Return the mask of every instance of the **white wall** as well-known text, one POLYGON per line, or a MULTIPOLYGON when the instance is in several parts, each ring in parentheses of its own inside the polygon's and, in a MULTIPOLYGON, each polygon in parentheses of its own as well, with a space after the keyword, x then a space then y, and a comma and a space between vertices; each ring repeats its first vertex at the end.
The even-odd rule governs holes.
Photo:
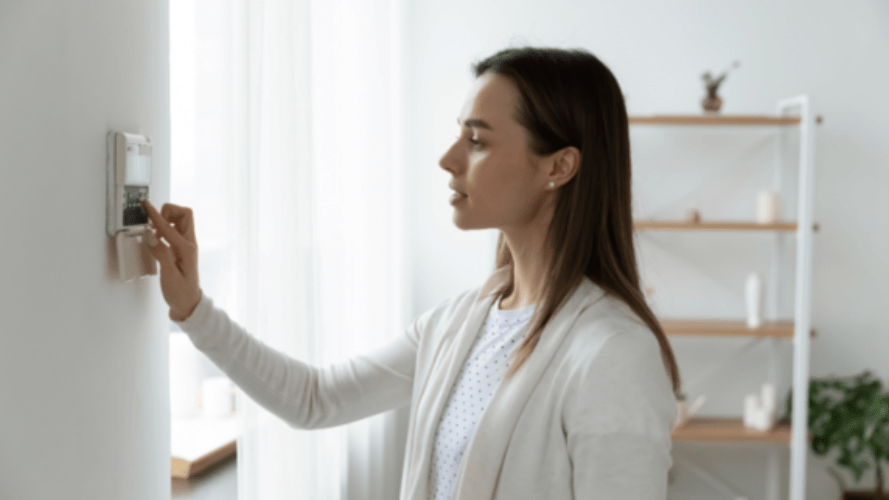
MULTIPOLYGON (((621 84, 631 114, 701 113, 702 72, 720 73, 735 60, 741 61, 719 89, 725 114, 774 114, 777 100, 806 93, 823 122, 817 129, 814 219, 821 227, 814 237, 812 323, 818 334, 811 344, 811 377, 848 376, 869 369, 889 385, 889 372, 884 355, 889 349, 884 310, 889 292, 889 270, 885 249, 889 247, 889 203, 884 191, 889 182, 889 144, 885 140, 885 120, 889 113, 889 68, 880 62, 889 55, 889 1, 879 0, 849 2, 819 1, 606 1, 499 2, 456 1, 409 3, 408 24, 407 104, 409 185, 416 186, 412 199, 416 311, 426 310, 445 298, 481 283, 493 264, 494 230, 464 232, 454 227, 448 197, 450 175, 437 164, 457 133, 455 121, 471 84, 470 63, 510 46, 585 47, 609 66, 621 84)), ((641 128, 630 129, 634 162, 634 207, 636 218, 678 219, 690 208, 698 208, 706 220, 752 220, 756 191, 771 187, 776 130, 641 128)), ((768 272, 772 235, 765 233, 720 234, 653 232, 639 235, 639 257, 645 283, 655 287, 654 306, 663 317, 699 317, 744 318, 743 282, 749 271, 768 272)), ((754 498, 764 498, 766 445, 674 444, 674 453, 693 459, 754 498)), ((756 392, 768 373, 768 349, 760 344, 689 396, 708 395, 701 415, 741 417, 744 393, 756 392)), ((747 343, 747 339, 731 340, 671 338, 685 383, 697 378, 711 363, 747 343)), ((809 454, 807 499, 825 500, 839 497, 837 484, 823 469, 839 455, 835 451, 823 459, 809 454)), ((796 237, 785 236, 783 293, 774 316, 780 319, 792 318, 796 237)), ((671 487, 671 498, 712 498, 714 489, 683 473, 671 487)), ((791 372, 792 349, 789 341, 776 341, 783 363, 782 411, 791 372)), ((782 460, 782 494, 786 496, 790 457, 787 447, 778 446, 782 460)), ((849 486, 864 488, 876 485, 873 467, 856 486, 850 473, 842 472, 849 486)), ((783 220, 796 219, 795 196, 782 199, 783 220)), ((786 188, 794 191, 796 171, 790 168, 786 188)), ((795 133, 787 132, 788 145, 794 145, 795 133)))
POLYGON ((124 284, 113 281, 108 267, 109 253, 114 248, 105 231, 105 136, 110 130, 148 134, 154 142, 154 199, 168 199, 169 178, 168 2, 91 0, 77 2, 5 0, 0 5, 0 222, 0 399, 0 498, 25 500, 54 498, 102 500, 170 498, 169 414, 167 341, 169 322, 156 277, 124 284))

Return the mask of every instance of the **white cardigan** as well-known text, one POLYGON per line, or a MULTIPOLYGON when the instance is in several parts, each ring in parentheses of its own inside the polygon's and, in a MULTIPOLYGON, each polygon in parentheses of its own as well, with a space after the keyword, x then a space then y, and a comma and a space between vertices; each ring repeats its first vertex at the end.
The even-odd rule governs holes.
MULTIPOLYGON (((502 379, 482 414, 459 467, 452 498, 462 500, 588 500, 664 500, 667 492, 667 473, 671 466, 671 432, 677 420, 676 402, 655 335, 621 300, 606 293, 586 277, 547 324, 533 353, 512 379, 502 379)), ((410 403, 410 417, 399 500, 427 500, 431 458, 437 427, 448 398, 495 299, 489 293, 507 277, 508 268, 500 268, 480 287, 467 290, 422 313, 404 332, 374 351, 328 366, 316 368, 268 347, 231 320, 205 294, 191 316, 178 324, 207 356, 251 398, 295 428, 313 429, 339 426, 410 403)))

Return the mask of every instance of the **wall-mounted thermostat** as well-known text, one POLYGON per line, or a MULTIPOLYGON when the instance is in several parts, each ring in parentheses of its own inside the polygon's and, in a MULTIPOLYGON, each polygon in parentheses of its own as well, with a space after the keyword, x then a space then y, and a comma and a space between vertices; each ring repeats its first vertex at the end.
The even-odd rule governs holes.
POLYGON ((149 218, 140 205, 141 200, 148 198, 151 181, 152 153, 152 145, 149 137, 121 132, 113 132, 108 134, 109 161, 107 163, 107 191, 108 195, 107 212, 107 234, 114 237, 120 230, 144 232, 149 218))
POLYGON ((152 157, 152 142, 147 136, 120 132, 110 132, 106 138, 107 157, 106 166, 106 231, 108 235, 115 238, 121 280, 128 281, 135 277, 157 274, 154 259, 143 246, 143 237, 149 231, 147 215, 140 205, 141 200, 149 198, 151 183, 152 157))

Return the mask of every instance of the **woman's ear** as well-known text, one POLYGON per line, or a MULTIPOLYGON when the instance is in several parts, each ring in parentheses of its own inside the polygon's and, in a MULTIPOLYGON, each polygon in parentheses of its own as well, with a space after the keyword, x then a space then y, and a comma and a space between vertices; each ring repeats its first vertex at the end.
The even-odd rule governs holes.
POLYGON ((581 159, 581 154, 578 148, 570 145, 554 154, 556 159, 553 165, 552 175, 557 176, 554 180, 557 185, 563 185, 569 181, 578 171, 581 159))

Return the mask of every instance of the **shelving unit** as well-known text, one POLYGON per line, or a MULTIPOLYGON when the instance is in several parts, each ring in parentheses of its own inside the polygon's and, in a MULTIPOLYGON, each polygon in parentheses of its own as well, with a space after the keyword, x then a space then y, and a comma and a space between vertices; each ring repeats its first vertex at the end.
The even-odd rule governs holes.
MULTIPOLYGON (((671 436, 674 442, 697 442, 790 443, 790 462, 789 500, 804 500, 806 460, 812 434, 808 431, 809 340, 815 336, 815 330, 811 328, 812 233, 819 228, 812 220, 813 194, 813 179, 814 121, 810 113, 810 104, 807 94, 778 101, 776 116, 716 115, 665 115, 628 117, 630 125, 679 126, 716 126, 725 125, 799 127, 799 145, 797 221, 760 224, 754 221, 720 221, 642 220, 634 221, 634 229, 638 231, 659 230, 682 231, 752 231, 793 232, 797 238, 796 257, 795 307, 793 321, 764 321, 759 328, 749 329, 744 320, 659 319, 667 336, 750 337, 754 343, 767 339, 771 340, 771 374, 777 373, 778 356, 776 350, 778 340, 792 338, 794 350, 792 385, 793 389, 792 414, 789 420, 780 421, 770 431, 759 431, 744 427, 742 418, 693 418, 683 426, 674 430, 671 436), (792 116, 787 113, 797 107, 800 115, 792 116)), ((779 500, 780 479, 778 475, 780 464, 778 450, 771 446, 767 465, 766 500, 779 500)), ((733 498, 751 498, 736 491, 687 459, 679 459, 704 481, 733 498)), ((778 258, 781 247, 780 238, 775 238, 772 255, 772 271, 768 285, 777 286, 780 269, 778 258)), ((779 153, 776 163, 774 190, 781 191, 782 167, 779 153)), ((783 414, 783 400, 778 393, 778 415, 783 414)), ((749 349, 749 345, 734 353, 734 357, 749 349)), ((777 302, 777 294, 772 294, 773 300, 777 302)))

